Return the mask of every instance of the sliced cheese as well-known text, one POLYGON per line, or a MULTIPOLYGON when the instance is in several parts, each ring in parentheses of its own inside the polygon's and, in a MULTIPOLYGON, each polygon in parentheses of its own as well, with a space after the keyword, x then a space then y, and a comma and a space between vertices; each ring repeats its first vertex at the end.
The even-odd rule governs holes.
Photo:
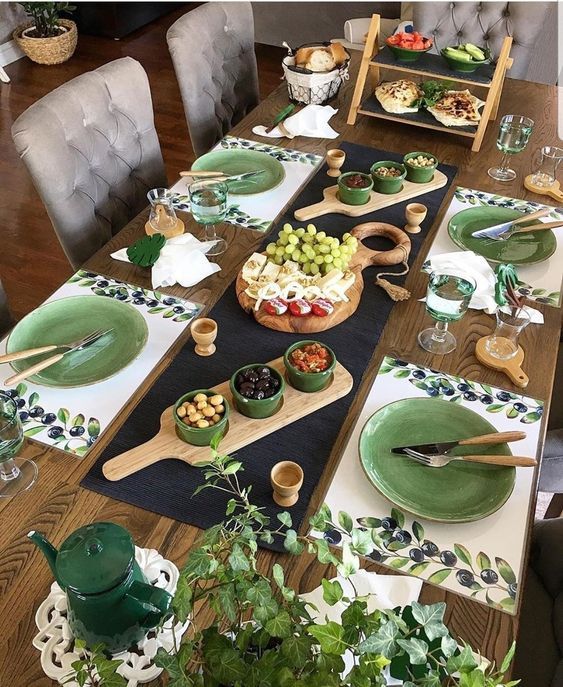
POLYGON ((271 262, 267 262, 260 276, 262 277, 266 277, 272 281, 272 283, 276 281, 281 271, 282 267, 271 262))
POLYGON ((245 263, 242 269, 242 277, 244 281, 250 282, 256 280, 262 271, 267 261, 267 257, 265 255, 258 253, 253 253, 245 263))
POLYGON ((323 290, 330 286, 335 284, 341 280, 344 276, 344 273, 340 270, 336 268, 332 268, 325 276, 318 280, 317 285, 323 290))

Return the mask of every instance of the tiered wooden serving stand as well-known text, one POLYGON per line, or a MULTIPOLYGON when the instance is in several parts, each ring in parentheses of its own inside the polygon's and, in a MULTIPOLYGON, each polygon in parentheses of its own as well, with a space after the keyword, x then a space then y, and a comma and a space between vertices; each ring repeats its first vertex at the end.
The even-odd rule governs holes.
POLYGON ((380 33, 380 15, 374 14, 372 16, 347 122, 350 126, 355 124, 358 114, 410 124, 420 127, 433 129, 450 134, 455 134, 473 139, 472 152, 479 152, 488 122, 496 119, 506 73, 513 63, 513 59, 509 56, 513 37, 505 37, 495 66, 486 65, 471 73, 457 72, 449 69, 447 64, 441 55, 426 53, 422 54, 417 62, 412 63, 396 61, 390 50, 385 47, 379 51, 380 33), (479 126, 446 127, 439 123, 430 113, 423 109, 416 113, 394 114, 386 112, 381 106, 374 94, 375 87, 381 82, 380 74, 382 70, 402 72, 404 79, 414 75, 414 80, 435 79, 455 82, 471 89, 477 87, 486 91, 485 104, 482 110, 479 126), (363 97, 366 81, 370 81, 370 95, 363 101, 363 97))
MULTIPOLYGON (((214 392, 222 395, 230 405, 230 411, 227 431, 221 442, 221 451, 230 454, 293 422, 298 420, 343 397, 351 391, 353 384, 352 375, 337 361, 331 382, 325 389, 314 393, 304 393, 291 386, 287 380, 282 402, 277 412, 265 419, 252 419, 236 412, 229 386, 229 380, 213 387, 214 392)), ((176 433, 176 426, 173 414, 175 406, 170 406, 164 410, 161 416, 161 429, 154 438, 107 461, 103 467, 103 474, 109 481, 117 481, 153 464, 166 459, 178 459, 190 465, 203 465, 210 462, 211 454, 209 446, 193 446, 180 439, 176 433)), ((267 363, 285 377, 285 370, 283 357, 267 363)))

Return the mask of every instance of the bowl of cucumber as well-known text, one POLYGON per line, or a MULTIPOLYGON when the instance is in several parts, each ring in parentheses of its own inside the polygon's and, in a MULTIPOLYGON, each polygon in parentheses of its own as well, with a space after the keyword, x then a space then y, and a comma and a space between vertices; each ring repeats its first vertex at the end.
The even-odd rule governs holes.
POLYGON ((448 47, 441 50, 441 54, 452 70, 467 73, 476 71, 481 66, 490 62, 490 55, 489 50, 485 48, 481 48, 470 43, 460 45, 448 47))

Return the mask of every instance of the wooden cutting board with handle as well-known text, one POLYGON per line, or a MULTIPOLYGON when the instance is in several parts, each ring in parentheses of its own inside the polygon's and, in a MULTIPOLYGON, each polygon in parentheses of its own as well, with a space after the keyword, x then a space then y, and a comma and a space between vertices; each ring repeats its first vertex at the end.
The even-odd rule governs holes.
POLYGON ((347 269, 353 272, 356 278, 355 283, 345 292, 349 302, 340 301, 334 304, 334 312, 324 317, 313 316, 297 317, 287 312, 282 315, 271 315, 261 308, 256 311, 254 307, 257 302, 245 293, 248 284, 242 277, 242 271, 238 274, 235 286, 239 303, 245 311, 252 314, 258 323, 273 330, 307 335, 325 331, 343 322, 355 312, 359 304, 364 286, 362 271, 369 266, 386 266, 400 264, 410 254, 411 244, 409 236, 402 230, 390 224, 378 222, 368 222, 356 226, 350 233, 359 240, 358 249, 352 257, 347 269), (395 243, 395 248, 385 251, 378 251, 367 248, 361 241, 369 236, 385 236, 395 243))

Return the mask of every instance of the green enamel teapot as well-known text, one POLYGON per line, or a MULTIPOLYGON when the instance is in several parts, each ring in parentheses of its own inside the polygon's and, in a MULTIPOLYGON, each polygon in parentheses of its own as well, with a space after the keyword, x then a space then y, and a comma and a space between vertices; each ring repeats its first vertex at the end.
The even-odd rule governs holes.
POLYGON ((172 596, 164 590, 151 585, 144 576, 135 559, 135 547, 131 535, 123 528, 111 522, 99 522, 81 527, 70 535, 61 546, 59 552, 40 532, 32 531, 27 535, 40 549, 46 557, 56 581, 66 593, 68 602, 67 616, 74 636, 83 640, 89 648, 102 642, 108 651, 115 653, 128 649, 143 638, 148 631, 156 627, 170 612, 172 596))

